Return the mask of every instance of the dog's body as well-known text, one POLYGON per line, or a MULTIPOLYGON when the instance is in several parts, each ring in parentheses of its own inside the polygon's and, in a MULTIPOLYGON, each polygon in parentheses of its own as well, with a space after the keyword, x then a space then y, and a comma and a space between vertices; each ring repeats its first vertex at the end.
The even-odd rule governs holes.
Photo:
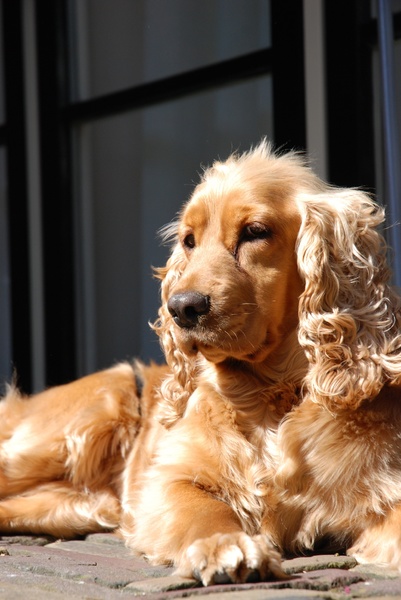
POLYGON ((137 441, 136 461, 138 473, 145 468, 148 457, 143 454, 147 445, 140 442, 149 436, 149 425, 153 423, 152 415, 157 406, 154 393, 166 371, 166 367, 148 367, 120 364, 110 369, 88 376, 69 384, 52 388, 31 398, 23 397, 12 387, 0 404, 0 532, 22 532, 45 533, 65 538, 105 529, 115 529, 120 525, 124 474, 127 462, 137 441), (146 376, 144 395, 139 391, 137 382, 142 380, 146 376))
POLYGON ((122 365, 29 399, 19 399, 13 389, 0 407, 0 531, 42 532, 65 537, 106 528, 120 528, 129 546, 157 562, 174 563, 182 574, 195 576, 205 584, 229 578, 241 582, 253 574, 281 576, 278 554, 309 549, 326 536, 349 549, 359 560, 384 562, 401 568, 401 362, 400 299, 389 286, 385 243, 376 230, 384 214, 362 191, 333 189, 319 180, 296 155, 274 156, 265 142, 253 151, 210 168, 170 232, 175 236, 175 246, 166 267, 158 271, 162 282, 162 303, 156 327, 166 354, 167 368, 122 365), (142 392, 137 388, 135 373, 146 383, 142 392))

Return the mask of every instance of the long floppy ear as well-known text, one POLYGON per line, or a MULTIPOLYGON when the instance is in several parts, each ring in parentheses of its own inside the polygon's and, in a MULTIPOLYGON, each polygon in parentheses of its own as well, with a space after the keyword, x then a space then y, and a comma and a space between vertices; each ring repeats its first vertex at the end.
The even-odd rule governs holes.
POLYGON ((312 399, 332 410, 343 408, 356 409, 363 400, 375 397, 386 382, 393 382, 401 373, 400 299, 388 285, 390 273, 386 260, 386 241, 375 228, 384 220, 384 211, 363 192, 351 189, 335 189, 327 187, 326 192, 299 197, 299 205, 303 220, 299 235, 297 248, 299 270, 305 281, 305 290, 300 299, 299 311, 300 315, 299 340, 306 353, 311 366, 305 382, 312 399))
POLYGON ((177 346, 174 333, 174 323, 168 310, 167 305, 171 290, 180 277, 185 268, 187 260, 180 244, 176 244, 166 266, 155 270, 156 277, 161 280, 161 305, 158 312, 158 319, 152 326, 158 335, 168 364, 172 372, 163 380, 160 390, 162 400, 159 419, 166 427, 170 427, 184 414, 188 398, 194 390, 194 380, 195 362, 183 353, 177 346))

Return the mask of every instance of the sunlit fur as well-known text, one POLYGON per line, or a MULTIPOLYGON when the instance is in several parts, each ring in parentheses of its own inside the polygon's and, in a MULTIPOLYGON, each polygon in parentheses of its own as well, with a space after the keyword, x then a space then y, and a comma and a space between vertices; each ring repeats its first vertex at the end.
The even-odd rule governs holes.
MULTIPOLYGON (((177 238, 167 267, 158 271, 162 282, 162 302, 157 327, 172 373, 163 383, 167 428, 183 415, 169 435, 180 448, 180 463, 188 452, 193 469, 186 473, 180 464, 181 475, 232 507, 240 527, 250 535, 265 532, 283 552, 301 552, 327 537, 364 561, 385 562, 401 567, 401 526, 401 508, 401 419, 399 379, 401 372, 400 298, 388 284, 387 246, 378 228, 384 219, 384 210, 361 190, 334 188, 318 179, 298 154, 274 155, 265 142, 250 152, 209 168, 176 223, 167 230, 177 238), (198 332, 177 328, 166 306, 169 296, 192 289, 209 295, 224 324, 219 334, 217 321, 206 320, 198 332), (243 330, 248 340, 257 339, 254 325, 244 313, 239 327, 238 318, 226 319, 227 312, 237 316, 241 300, 262 304, 257 330, 263 331, 272 318, 281 333, 272 348, 255 347, 255 356, 240 356, 243 330), (234 248, 228 230, 238 237, 238 215, 244 215, 247 222, 263 220, 259 202, 269 209, 263 216, 274 231, 272 238, 243 249, 236 262, 228 259, 234 248), (189 250, 182 244, 187 230, 194 233, 200 244, 189 250), (231 362, 229 336, 236 361, 231 362), (296 323, 291 308, 297 306, 296 323), (212 341, 213 348, 203 347, 212 341)), ((153 495, 163 472, 175 462, 171 455, 152 470, 153 495)), ((140 539, 145 540, 146 517, 138 528, 140 539)), ((149 515, 163 512, 152 506, 149 515)))
POLYGON ((387 247, 378 230, 385 212, 362 190, 333 188, 317 178, 299 154, 276 155, 264 141, 248 153, 233 156, 208 168, 176 221, 165 230, 173 245, 167 265, 159 270, 162 301, 155 327, 165 352, 168 368, 122 365, 24 400, 12 389, 0 408, 3 425, 0 432, 0 531, 32 531, 67 536, 118 526, 128 545, 156 563, 173 563, 181 574, 196 577, 206 585, 228 580, 245 581, 257 571, 261 578, 282 577, 280 554, 302 552, 327 538, 364 561, 386 563, 401 569, 401 370, 400 299, 388 284, 387 247), (210 309, 191 327, 179 327, 167 307, 171 296, 187 292, 196 292, 210 298, 210 309), (144 382, 144 390, 137 388, 137 379, 144 382))
MULTIPOLYGON (((112 530, 119 526, 121 513, 122 477, 135 440, 147 429, 143 426, 138 437, 142 414, 151 412, 156 399, 152 391, 140 398, 134 376, 145 377, 156 388, 166 368, 121 364, 112 368, 83 378, 69 384, 52 388, 30 398, 22 395, 12 386, 0 404, 0 532, 46 533, 58 537, 66 538, 106 529, 112 530)), ((138 470, 142 463, 138 460, 138 470)))

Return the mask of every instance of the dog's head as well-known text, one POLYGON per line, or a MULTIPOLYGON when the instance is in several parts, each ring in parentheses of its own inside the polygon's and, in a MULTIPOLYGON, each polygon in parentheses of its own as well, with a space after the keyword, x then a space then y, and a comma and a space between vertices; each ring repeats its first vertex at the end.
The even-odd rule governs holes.
POLYGON ((181 386, 187 387, 198 352, 210 362, 219 364, 231 359, 254 364, 255 370, 274 363, 297 327, 299 342, 305 351, 310 365, 305 381, 308 391, 316 401, 330 405, 355 406, 363 400, 376 394, 388 376, 378 353, 387 355, 395 349, 397 299, 386 284, 389 274, 386 264, 386 248, 383 239, 375 228, 383 219, 383 212, 363 191, 332 188, 319 180, 298 154, 274 155, 268 143, 263 142, 256 149, 240 156, 232 156, 224 163, 216 163, 207 171, 173 228, 176 243, 166 267, 158 271, 162 282, 162 303, 156 327, 165 350, 167 359, 181 386))
POLYGON ((215 364, 230 358, 252 362, 262 362, 297 325, 298 299, 303 287, 296 265, 295 245, 301 221, 295 202, 296 179, 289 177, 285 169, 277 169, 276 159, 271 158, 270 171, 265 156, 254 152, 251 159, 247 157, 216 164, 207 173, 181 214, 177 228, 178 243, 169 262, 162 288, 164 310, 177 346, 189 357, 199 352, 215 364))

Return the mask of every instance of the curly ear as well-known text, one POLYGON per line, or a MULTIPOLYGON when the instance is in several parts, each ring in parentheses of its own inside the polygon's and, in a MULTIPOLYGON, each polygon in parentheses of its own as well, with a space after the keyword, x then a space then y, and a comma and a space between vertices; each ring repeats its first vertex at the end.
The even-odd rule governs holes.
POLYGON ((363 400, 375 397, 386 382, 394 381, 401 372, 400 299, 388 285, 390 273, 386 260, 386 241, 375 228, 384 220, 384 211, 363 192, 351 189, 333 189, 328 187, 324 193, 306 195, 299 197, 299 205, 303 220, 299 235, 297 251, 299 270, 305 281, 305 290, 300 299, 299 311, 300 315, 299 338, 311 365, 305 382, 312 399, 332 410, 343 408, 356 409, 363 400))
POLYGON ((174 323, 168 310, 167 305, 171 290, 179 279, 186 266, 186 258, 180 244, 176 244, 166 266, 155 270, 156 277, 162 281, 161 288, 161 306, 158 312, 158 318, 152 327, 159 337, 167 363, 171 370, 171 374, 166 377, 162 383, 160 389, 162 400, 159 420, 167 427, 172 426, 176 420, 182 416, 185 410, 188 398, 194 390, 194 374, 195 366, 194 361, 184 354, 177 346, 174 334, 174 323))

